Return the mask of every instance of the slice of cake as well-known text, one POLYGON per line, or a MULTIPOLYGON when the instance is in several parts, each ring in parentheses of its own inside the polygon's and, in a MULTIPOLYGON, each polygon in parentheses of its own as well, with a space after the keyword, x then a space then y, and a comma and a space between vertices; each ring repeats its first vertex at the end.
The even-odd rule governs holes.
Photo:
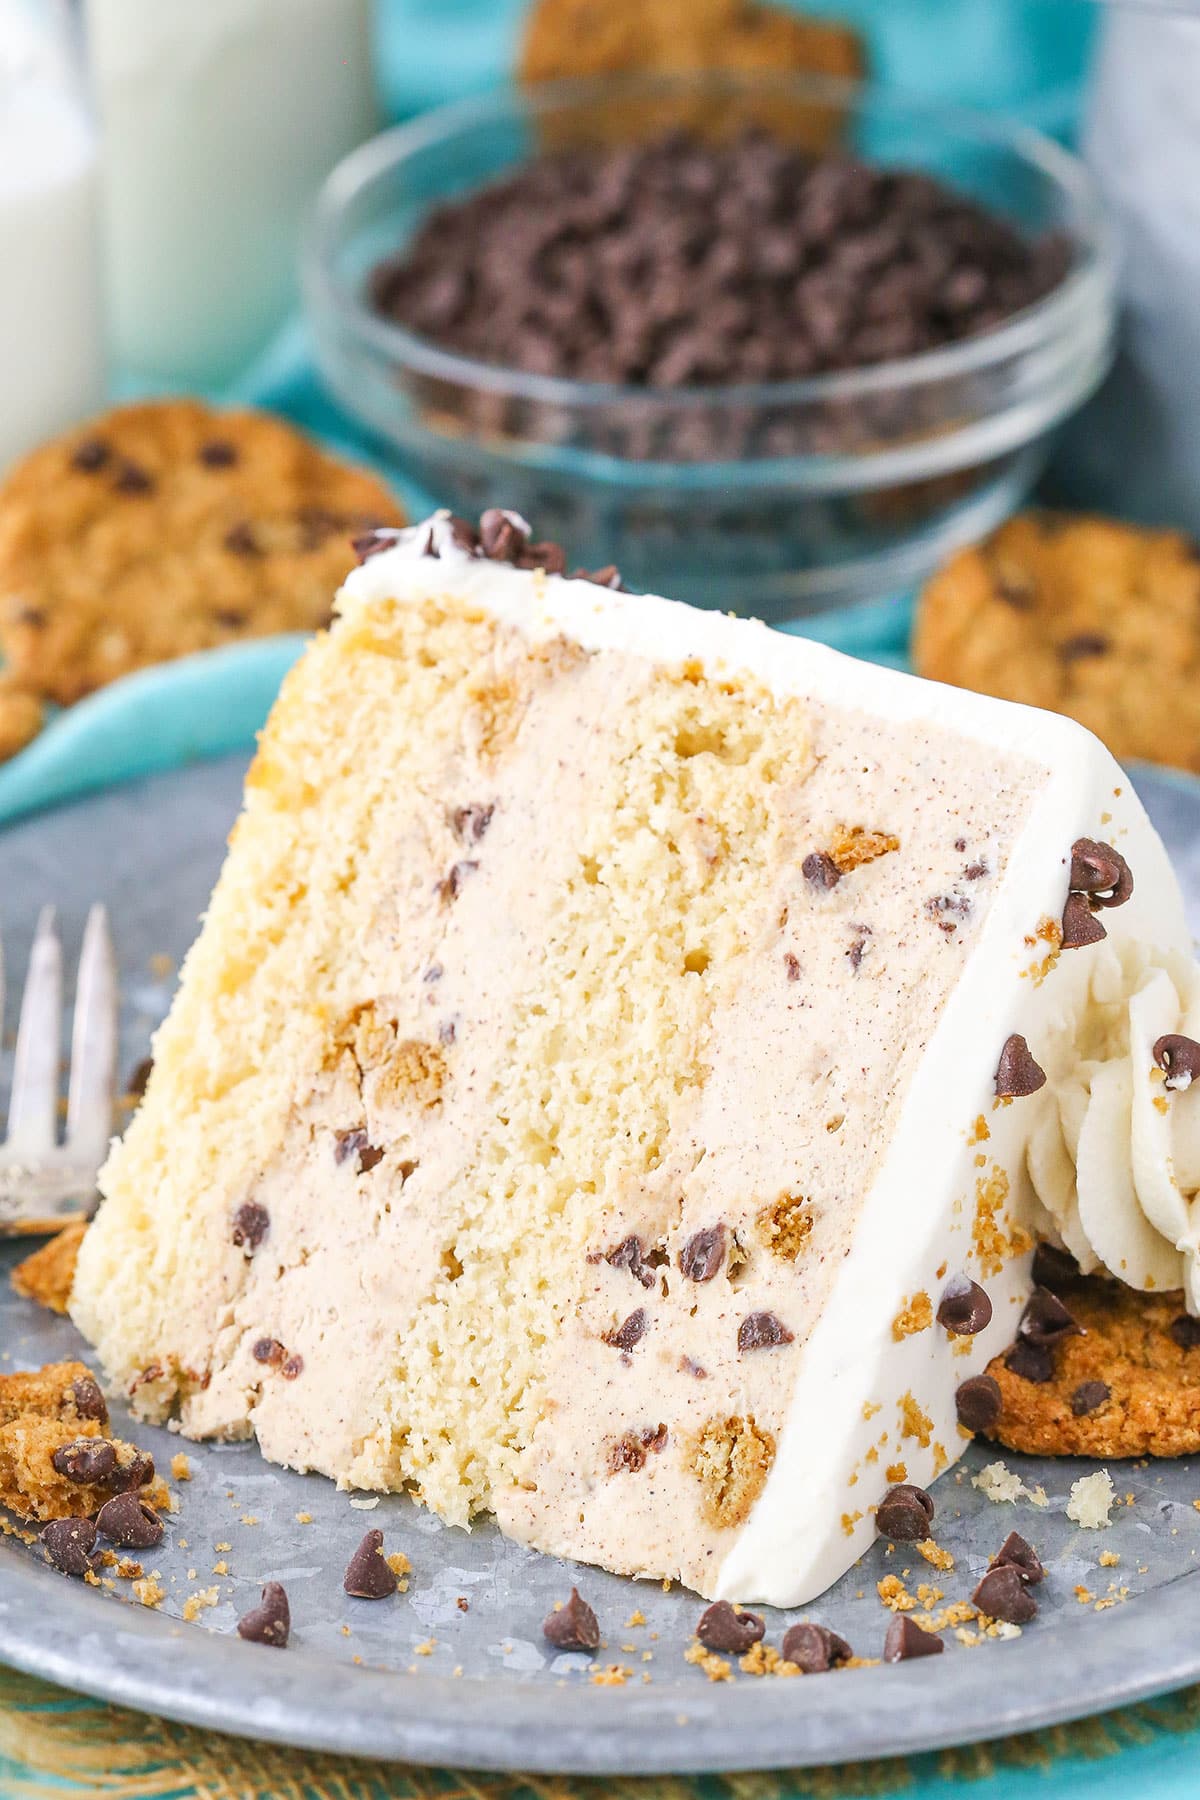
MULTIPOLYGON (((491 513, 478 534, 447 516, 372 540, 340 597, 340 619, 290 674, 248 777, 245 810, 156 1054, 146 1100, 103 1175, 104 1206, 82 1245, 71 1310, 139 1411, 199 1437, 256 1434, 266 1457, 361 1488, 410 1490, 450 1522, 492 1510, 507 1533, 538 1548, 740 1600, 799 1604, 835 1580, 869 1542, 886 1488, 932 1481, 996 1404, 987 1362, 1013 1339, 1030 1286, 1029 1250, 1049 1221, 1025 1172, 1030 1138, 1039 1139, 1037 1185, 1067 1242, 1090 1245, 1134 1286, 1175 1279, 1174 1213, 1144 1214, 1126 1169, 1135 1094, 1122 986, 1190 952, 1180 895, 1162 846, 1109 753, 1073 722, 902 677, 748 623, 546 572, 564 565, 515 515, 491 513), (1109 1084, 1094 1132, 1078 1131, 1090 1088, 1109 1084)), ((1160 1069, 1154 1108, 1187 1101, 1160 1069)))

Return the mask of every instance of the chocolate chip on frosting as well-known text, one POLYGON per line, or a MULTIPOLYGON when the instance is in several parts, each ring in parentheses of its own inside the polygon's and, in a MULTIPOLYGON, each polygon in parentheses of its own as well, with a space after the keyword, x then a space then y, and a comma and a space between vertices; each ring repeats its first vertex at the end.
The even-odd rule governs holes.
POLYGON ((93 1568, 92 1552, 97 1534, 96 1525, 87 1517, 70 1517, 53 1520, 42 1529, 40 1537, 50 1560, 60 1571, 72 1575, 83 1575, 93 1568))
POLYGON ((687 1239, 680 1252, 679 1265, 684 1276, 693 1282, 704 1283, 714 1278, 721 1268, 725 1258, 727 1234, 724 1224, 720 1223, 695 1233, 687 1239))
POLYGON ((927 1538, 935 1510, 932 1498, 921 1488, 911 1484, 901 1483, 890 1487, 877 1507, 876 1523, 879 1534, 894 1540, 908 1542, 921 1541, 927 1538))
POLYGON ((232 1242, 252 1254, 263 1241, 269 1229, 270 1221, 267 1209, 254 1201, 243 1202, 232 1217, 232 1242))
POLYGON ((974 1432, 987 1431, 997 1423, 1002 1409, 1002 1394, 999 1384, 993 1376, 982 1374, 967 1378, 957 1389, 955 1397, 958 1422, 968 1430, 974 1432))
POLYGON ((396 1591, 399 1580, 382 1552, 383 1534, 378 1528, 367 1531, 353 1555, 346 1570, 343 1583, 344 1591, 351 1596, 372 1600, 387 1597, 396 1591))
POLYGON ((728 1601, 717 1601, 706 1609, 697 1626, 696 1634, 701 1643, 709 1650, 742 1655, 763 1638, 765 1627, 762 1617, 749 1612, 739 1612, 728 1601))
POLYGON ((1079 838, 1072 847, 1069 887, 1072 892, 1086 895, 1094 906, 1115 907, 1124 904, 1131 896, 1134 884, 1132 874, 1123 856, 1110 845, 1087 838, 1079 838))
POLYGON ((612 1347, 624 1351, 631 1351, 644 1336, 648 1327, 648 1320, 644 1308, 639 1308, 627 1317, 619 1327, 603 1334, 603 1341, 612 1347))
POLYGON ((56 1472, 74 1484, 89 1485, 104 1481, 113 1474, 117 1465, 117 1454, 113 1444, 102 1438, 80 1437, 58 1447, 51 1456, 52 1465, 56 1472))
POLYGON ((1105 1382, 1098 1380, 1091 1380, 1081 1384, 1071 1393, 1070 1402, 1071 1412, 1076 1417, 1085 1417, 1099 1410, 1110 1398, 1111 1390, 1105 1382))
POLYGON ((794 1664, 807 1674, 824 1672, 850 1659, 854 1653, 846 1640, 828 1628, 812 1622, 801 1622, 789 1628, 782 1639, 781 1652, 784 1661, 794 1664))
POLYGON ((889 1625, 885 1639, 883 1654, 884 1663, 893 1663, 938 1654, 945 1649, 941 1638, 923 1629, 908 1614, 896 1614, 889 1625))
POLYGON ((351 538, 351 544, 360 566, 372 557, 392 548, 402 537, 401 529, 381 527, 351 538))
POLYGON ((760 1311, 749 1314, 742 1322, 738 1330, 737 1343, 739 1353, 785 1345, 793 1341, 793 1334, 788 1328, 773 1312, 760 1311))
POLYGON ((1027 1584, 1036 1585, 1044 1579, 1045 1570, 1035 1549, 1015 1531, 1009 1534, 991 1563, 991 1567, 1012 1566, 1027 1584))
POLYGON ((1048 1289, 1035 1287, 1027 1302, 1018 1327, 1018 1337, 1040 1346, 1051 1346, 1072 1335, 1084 1335, 1084 1329, 1074 1318, 1060 1299, 1048 1289))
POLYGON ((943 1291, 936 1314, 937 1322, 946 1329, 958 1336, 973 1336, 984 1330, 991 1321, 993 1310, 989 1297, 981 1285, 963 1275, 957 1275, 949 1281, 943 1291))
POLYGON ((129 1491, 116 1496, 101 1507, 96 1522, 98 1532, 118 1545, 133 1548, 149 1548, 161 1542, 165 1531, 156 1510, 135 1492, 129 1491))
POLYGON ((819 850, 806 855, 801 865, 804 878, 815 887, 831 890, 837 885, 841 878, 841 872, 832 856, 827 851, 819 850))
POLYGON ((1065 949, 1090 946, 1106 938, 1107 934, 1105 927, 1094 915, 1085 896, 1079 893, 1069 893, 1062 917, 1061 947, 1065 949))
POLYGON ((246 1640, 274 1647, 286 1647, 290 1633, 290 1610, 285 1590, 279 1582, 270 1581, 263 1586, 260 1604, 238 1620, 237 1633, 246 1640))
POLYGON ((1007 1038, 1002 1049, 995 1077, 995 1092, 998 1097, 1006 1098, 1027 1097, 1045 1085, 1046 1076, 1044 1071, 1032 1056, 1025 1037, 1014 1033, 1007 1038))
POLYGON ((549 1643, 559 1650, 592 1653, 598 1648, 600 1639, 598 1622, 595 1612, 580 1596, 574 1586, 565 1605, 549 1614, 543 1624, 543 1634, 549 1643))
POLYGON ((992 1618, 1019 1625, 1028 1622, 1037 1616, 1038 1606, 1018 1568, 1006 1563, 994 1566, 985 1573, 973 1592, 972 1601, 981 1612, 992 1618))
POLYGON ((1155 1041, 1152 1052, 1156 1065, 1165 1072, 1167 1079, 1165 1085, 1170 1088, 1186 1088, 1200 1076, 1200 1043, 1189 1037, 1178 1034, 1165 1034, 1155 1041))

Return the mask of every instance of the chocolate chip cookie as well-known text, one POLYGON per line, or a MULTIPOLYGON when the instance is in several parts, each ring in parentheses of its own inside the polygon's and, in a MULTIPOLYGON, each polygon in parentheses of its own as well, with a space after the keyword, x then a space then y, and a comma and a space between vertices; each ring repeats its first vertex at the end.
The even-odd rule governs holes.
POLYGON ((65 704, 136 668, 251 636, 316 628, 327 621, 335 591, 355 560, 349 539, 375 525, 403 523, 401 509, 380 481, 333 458, 283 421, 258 412, 215 412, 197 401, 178 399, 122 407, 32 452, 0 484, 0 644, 16 689, 65 704))
POLYGON ((94 1513, 116 1493, 139 1490, 155 1503, 166 1503, 166 1490, 155 1474, 152 1458, 124 1440, 107 1437, 108 1413, 104 1397, 90 1370, 82 1363, 72 1361, 45 1365, 41 1369, 0 1374, 0 1505, 27 1519, 46 1520, 94 1513))
POLYGON ((1061 1290, 1061 1299, 1083 1332, 1062 1335, 1042 1357, 1029 1357, 1012 1350, 994 1359, 987 1372, 1000 1386, 1002 1412, 987 1434, 1012 1450, 1047 1455, 1077 1455, 1097 1458, 1186 1455, 1200 1451, 1200 1322, 1186 1315, 1181 1293, 1142 1293, 1117 1282, 1092 1277, 1075 1279, 1061 1290))
MULTIPOLYGON (((800 72, 859 78, 866 68, 862 40, 850 26, 831 20, 810 18, 752 0, 594 0, 536 0, 527 18, 519 60, 519 77, 524 83, 642 71, 666 73, 727 69, 746 74, 800 72)), ((753 111, 754 120, 818 151, 840 134, 843 114, 835 107, 801 107, 778 102, 771 106, 753 111)), ((654 127, 648 115, 640 121, 633 102, 610 108, 593 122, 623 134, 626 125, 654 127)), ((668 123, 660 103, 653 110, 658 130, 668 123)), ((674 121, 698 123, 694 110, 674 121)), ((745 105, 736 110, 743 123, 750 122, 745 105)))
POLYGON ((996 696, 1065 713, 1094 731, 1119 758, 1140 758, 1200 771, 1200 555, 1195 544, 1177 532, 1146 530, 1096 517, 1030 512, 1010 520, 982 544, 958 553, 930 580, 920 598, 912 651, 917 673, 996 696))

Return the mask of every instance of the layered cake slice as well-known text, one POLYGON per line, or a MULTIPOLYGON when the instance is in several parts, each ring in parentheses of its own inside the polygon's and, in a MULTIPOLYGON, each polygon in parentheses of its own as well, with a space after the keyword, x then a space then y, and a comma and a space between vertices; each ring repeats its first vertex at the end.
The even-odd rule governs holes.
MULTIPOLYGON (((245 808, 172 1013, 158 1035, 147 1098, 103 1176, 104 1205, 81 1250, 71 1311, 139 1412, 199 1437, 256 1435, 267 1458, 365 1489, 407 1489, 452 1523, 490 1510, 508 1534, 541 1549, 744 1601, 801 1603, 832 1582, 868 1544, 887 1487, 931 1482, 996 1404, 986 1362, 1012 1340, 1028 1294, 1033 1236, 1050 1225, 1025 1168, 1036 1135, 1037 1185, 1067 1241, 1089 1244, 1134 1286, 1173 1279, 1183 1259, 1166 1199, 1151 1221, 1104 1145, 1127 1143, 1148 1069, 1132 1081, 1123 987, 1189 953, 1181 899, 1163 849, 1111 756, 1072 722, 875 669, 753 624, 559 575, 561 552, 533 543, 517 515, 491 513, 478 534, 446 516, 371 540, 340 598, 340 617, 289 676, 248 777, 245 808), (1100 1129, 1079 1129, 1090 1087, 1109 1084, 1100 1129)), ((1151 1111, 1187 1100, 1160 1068, 1151 1111)), ((1160 983, 1141 1035, 1166 1014, 1160 983)))

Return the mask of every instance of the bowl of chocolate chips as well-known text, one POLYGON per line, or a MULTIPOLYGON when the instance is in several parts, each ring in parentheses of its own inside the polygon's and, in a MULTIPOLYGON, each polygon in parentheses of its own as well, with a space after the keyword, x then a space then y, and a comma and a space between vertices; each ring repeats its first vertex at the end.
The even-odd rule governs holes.
POLYGON ((892 594, 921 579, 949 550, 987 531, 1026 496, 1058 426, 1096 387, 1111 361, 1114 319, 1112 255, 1099 205, 1082 164, 1049 139, 1010 122, 826 78, 719 75, 598 79, 502 93, 442 109, 376 138, 336 168, 320 196, 305 255, 304 286, 320 367, 332 391, 393 456, 399 474, 437 503, 471 516, 501 498, 589 564, 618 564, 626 585, 782 622, 892 594))

